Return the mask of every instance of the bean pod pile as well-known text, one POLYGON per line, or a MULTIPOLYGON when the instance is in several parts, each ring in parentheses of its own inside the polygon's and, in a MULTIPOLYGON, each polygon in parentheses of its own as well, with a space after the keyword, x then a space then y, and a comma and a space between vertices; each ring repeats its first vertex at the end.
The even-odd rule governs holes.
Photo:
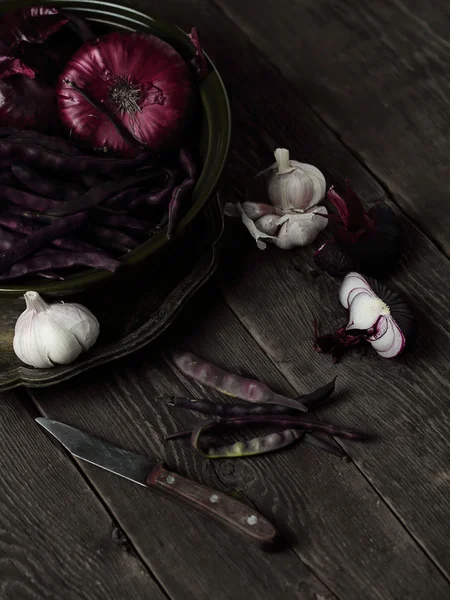
POLYGON ((106 157, 83 150, 68 139, 48 136, 34 131, 0 127, 0 280, 5 281, 33 275, 53 279, 63 279, 69 274, 87 267, 114 271, 119 267, 121 257, 147 240, 167 224, 167 237, 171 236, 182 213, 184 201, 196 183, 196 167, 190 152, 184 148, 170 156, 151 153, 142 153, 131 159, 106 157))

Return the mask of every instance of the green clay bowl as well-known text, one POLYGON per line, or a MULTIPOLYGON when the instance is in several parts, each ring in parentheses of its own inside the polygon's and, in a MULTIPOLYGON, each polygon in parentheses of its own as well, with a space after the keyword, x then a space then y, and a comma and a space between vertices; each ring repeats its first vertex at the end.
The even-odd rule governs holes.
MULTIPOLYGON (((184 240, 188 239, 196 218, 208 205, 215 196, 228 154, 231 134, 231 119, 229 102, 223 82, 213 63, 209 60, 210 72, 207 78, 199 84, 199 89, 201 102, 199 132, 199 153, 202 164, 201 174, 192 195, 191 207, 181 221, 175 234, 168 241, 165 228, 121 259, 122 266, 114 273, 96 269, 88 269, 69 276, 62 282, 46 282, 40 279, 32 278, 15 283, 0 284, 0 297, 16 297, 31 289, 49 297, 62 297, 80 293, 106 283, 119 285, 132 273, 134 278, 145 275, 145 268, 156 260, 165 259, 184 240)), ((94 28, 102 32, 111 30, 144 31, 157 36, 169 43, 188 61, 196 53, 187 34, 177 27, 164 23, 133 9, 109 2, 82 0, 55 0, 51 2, 39 2, 38 4, 64 8, 73 11, 89 21, 94 28)), ((22 0, 16 0, 0 4, 0 15, 5 12, 36 3, 22 0)))

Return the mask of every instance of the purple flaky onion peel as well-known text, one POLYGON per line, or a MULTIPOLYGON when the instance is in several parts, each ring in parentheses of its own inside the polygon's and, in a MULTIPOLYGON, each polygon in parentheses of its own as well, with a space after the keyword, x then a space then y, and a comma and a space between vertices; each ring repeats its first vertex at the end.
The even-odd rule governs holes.
POLYGON ((344 276, 347 272, 360 271, 376 277, 389 272, 394 268, 400 257, 403 249, 403 237, 399 220, 389 206, 381 202, 366 210, 357 194, 353 191, 347 179, 345 193, 342 197, 331 187, 327 194, 328 200, 334 205, 338 214, 320 215, 329 220, 334 230, 333 237, 321 245, 314 254, 314 260, 320 268, 333 276, 344 276))
POLYGON ((369 343, 382 358, 393 358, 399 355, 404 349, 407 342, 415 335, 416 323, 412 311, 404 300, 396 293, 386 287, 378 281, 355 272, 350 272, 345 277, 340 288, 339 297, 342 306, 349 311, 349 317, 347 325, 340 328, 334 333, 320 336, 316 334, 315 347, 317 351, 332 354, 335 363, 347 348, 358 345, 363 342, 369 343))

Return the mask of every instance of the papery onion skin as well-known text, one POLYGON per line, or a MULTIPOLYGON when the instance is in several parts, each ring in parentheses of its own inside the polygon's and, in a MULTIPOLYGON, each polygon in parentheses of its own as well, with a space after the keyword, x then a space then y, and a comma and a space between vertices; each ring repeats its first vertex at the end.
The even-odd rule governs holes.
POLYGON ((106 150, 125 156, 134 156, 137 152, 117 131, 110 119, 73 88, 74 84, 99 103, 126 127, 135 139, 151 151, 169 148, 178 141, 186 125, 193 99, 193 84, 191 72, 188 65, 172 46, 150 34, 113 32, 86 43, 77 51, 61 73, 57 87, 58 102, 60 119, 74 139, 89 143, 93 148, 106 150))
POLYGON ((37 78, 32 79, 22 75, 16 75, 0 80, 0 126, 16 126, 25 129, 31 129, 49 133, 56 133, 59 129, 59 123, 56 99, 52 87, 45 82, 37 78))
POLYGON ((59 132, 61 128, 59 122, 56 98, 54 88, 59 71, 80 44, 77 36, 66 30, 65 26, 68 22, 68 17, 62 14, 55 8, 43 6, 32 6, 6 13, 3 17, 0 26, 0 126, 17 127, 21 129, 29 129, 49 133, 59 132))
POLYGON ((314 254, 314 259, 317 265, 332 276, 343 277, 350 271, 359 271, 377 277, 385 275, 392 271, 401 256, 403 249, 403 239, 402 230, 398 219, 389 206, 381 203, 375 205, 366 212, 359 198, 354 192, 347 180, 347 186, 345 200, 332 189, 328 192, 328 198, 338 210, 339 216, 331 215, 329 219, 340 224, 333 238, 323 244, 314 254))

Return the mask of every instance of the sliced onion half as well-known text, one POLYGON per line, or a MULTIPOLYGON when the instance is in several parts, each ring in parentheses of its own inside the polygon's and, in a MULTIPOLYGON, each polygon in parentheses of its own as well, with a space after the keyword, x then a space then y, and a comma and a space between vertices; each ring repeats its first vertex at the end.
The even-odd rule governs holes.
POLYGON ((372 347, 384 358, 392 358, 400 354, 404 348, 405 344, 405 336, 392 317, 390 317, 389 320, 387 332, 378 340, 371 342, 372 347))
POLYGON ((380 316, 374 327, 373 333, 369 337, 365 338, 370 342, 379 340, 383 336, 384 336, 387 331, 389 322, 389 316, 383 316, 380 316))
POLYGON ((371 294, 375 295, 370 285, 365 278, 361 275, 355 272, 349 272, 345 277, 342 283, 339 294, 339 299, 344 308, 349 308, 349 294, 356 288, 367 291, 371 294))
POLYGON ((354 296, 349 307, 349 321, 346 327, 347 330, 351 329, 368 330, 375 326, 380 316, 384 314, 387 309, 386 305, 376 296, 367 292, 360 292, 354 296))

